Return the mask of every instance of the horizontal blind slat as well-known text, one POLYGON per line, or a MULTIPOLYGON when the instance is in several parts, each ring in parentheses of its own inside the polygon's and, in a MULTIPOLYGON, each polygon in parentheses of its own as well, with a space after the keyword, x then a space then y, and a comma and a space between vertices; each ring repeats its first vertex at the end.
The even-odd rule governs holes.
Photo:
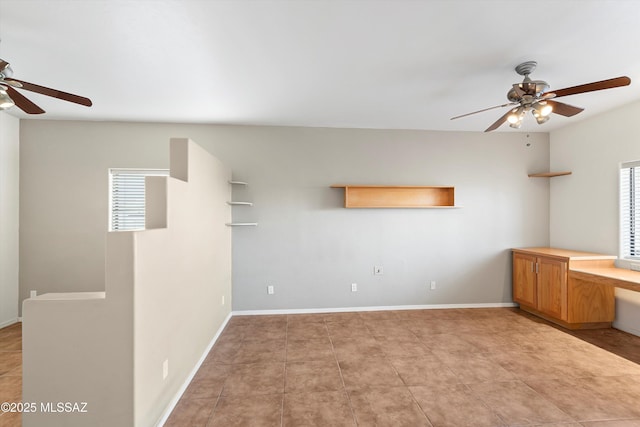
POLYGON ((140 170, 110 169, 110 179, 111 187, 110 192, 111 204, 110 221, 111 230, 133 230, 145 228, 145 176, 169 176, 169 170, 140 170))

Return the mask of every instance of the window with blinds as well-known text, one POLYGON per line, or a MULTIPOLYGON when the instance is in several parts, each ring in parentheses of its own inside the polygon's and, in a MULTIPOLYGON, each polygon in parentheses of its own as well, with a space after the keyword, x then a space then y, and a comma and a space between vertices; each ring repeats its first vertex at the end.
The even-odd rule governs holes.
POLYGON ((636 234, 640 231, 640 161, 622 163, 620 170, 620 245, 622 258, 640 259, 640 235, 636 234))
POLYGON ((110 201, 110 231, 139 230, 145 228, 145 176, 168 176, 170 171, 161 169, 138 170, 130 169, 109 169, 110 201))

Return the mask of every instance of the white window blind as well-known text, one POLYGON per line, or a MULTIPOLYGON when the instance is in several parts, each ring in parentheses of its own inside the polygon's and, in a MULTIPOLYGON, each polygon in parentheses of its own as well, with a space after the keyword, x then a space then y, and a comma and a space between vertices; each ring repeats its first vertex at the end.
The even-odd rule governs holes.
POLYGON ((640 161, 621 163, 620 176, 620 245, 622 258, 636 258, 640 259, 640 161))
POLYGON ((121 169, 109 169, 110 197, 110 231, 134 230, 145 229, 145 176, 168 176, 170 171, 161 169, 147 170, 121 169))

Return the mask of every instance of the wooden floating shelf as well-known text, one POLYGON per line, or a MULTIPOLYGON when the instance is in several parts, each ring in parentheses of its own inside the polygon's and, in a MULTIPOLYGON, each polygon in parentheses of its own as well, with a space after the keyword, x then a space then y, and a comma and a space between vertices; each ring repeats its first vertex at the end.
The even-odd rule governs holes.
POLYGON ((232 227, 245 226, 256 226, 259 224, 255 223, 227 223, 224 225, 232 227))
POLYGON ((227 204, 230 205, 234 206, 237 205, 249 206, 253 206, 253 203, 251 202, 242 202, 238 201, 236 202, 232 202, 228 201, 227 204))
POLYGON ((573 173, 569 171, 565 171, 563 172, 550 172, 538 173, 528 174, 528 177, 552 177, 570 175, 573 173))
POLYGON ((368 185, 341 185, 337 184, 330 187, 333 188, 344 188, 345 194, 345 208, 459 208, 454 205, 454 187, 440 186, 390 186, 368 185))
POLYGON ((235 185, 248 185, 248 183, 247 182, 239 181, 235 181, 231 180, 227 182, 230 184, 235 185))

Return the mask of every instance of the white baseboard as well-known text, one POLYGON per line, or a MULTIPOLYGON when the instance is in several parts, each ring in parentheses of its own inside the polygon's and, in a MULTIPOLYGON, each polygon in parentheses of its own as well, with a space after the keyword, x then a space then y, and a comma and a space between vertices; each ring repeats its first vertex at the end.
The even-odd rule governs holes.
POLYGON ((3 328, 11 325, 18 322, 21 322, 22 319, 19 317, 17 318, 15 318, 4 321, 0 323, 0 328, 3 328))
POLYGON ((185 380, 183 384, 178 391, 165 410, 162 416, 156 425, 156 427, 160 427, 164 425, 182 396, 197 373, 199 369, 222 332, 233 315, 233 312, 230 312, 225 319, 196 364, 189 375, 185 380))
POLYGON ((446 304, 424 305, 379 306, 357 307, 322 308, 300 309, 281 309, 259 310, 239 310, 231 312, 234 315, 270 315, 293 314, 339 313, 344 312, 382 311, 439 309, 479 308, 498 308, 517 307, 518 305, 514 303, 470 303, 468 304, 446 304))

